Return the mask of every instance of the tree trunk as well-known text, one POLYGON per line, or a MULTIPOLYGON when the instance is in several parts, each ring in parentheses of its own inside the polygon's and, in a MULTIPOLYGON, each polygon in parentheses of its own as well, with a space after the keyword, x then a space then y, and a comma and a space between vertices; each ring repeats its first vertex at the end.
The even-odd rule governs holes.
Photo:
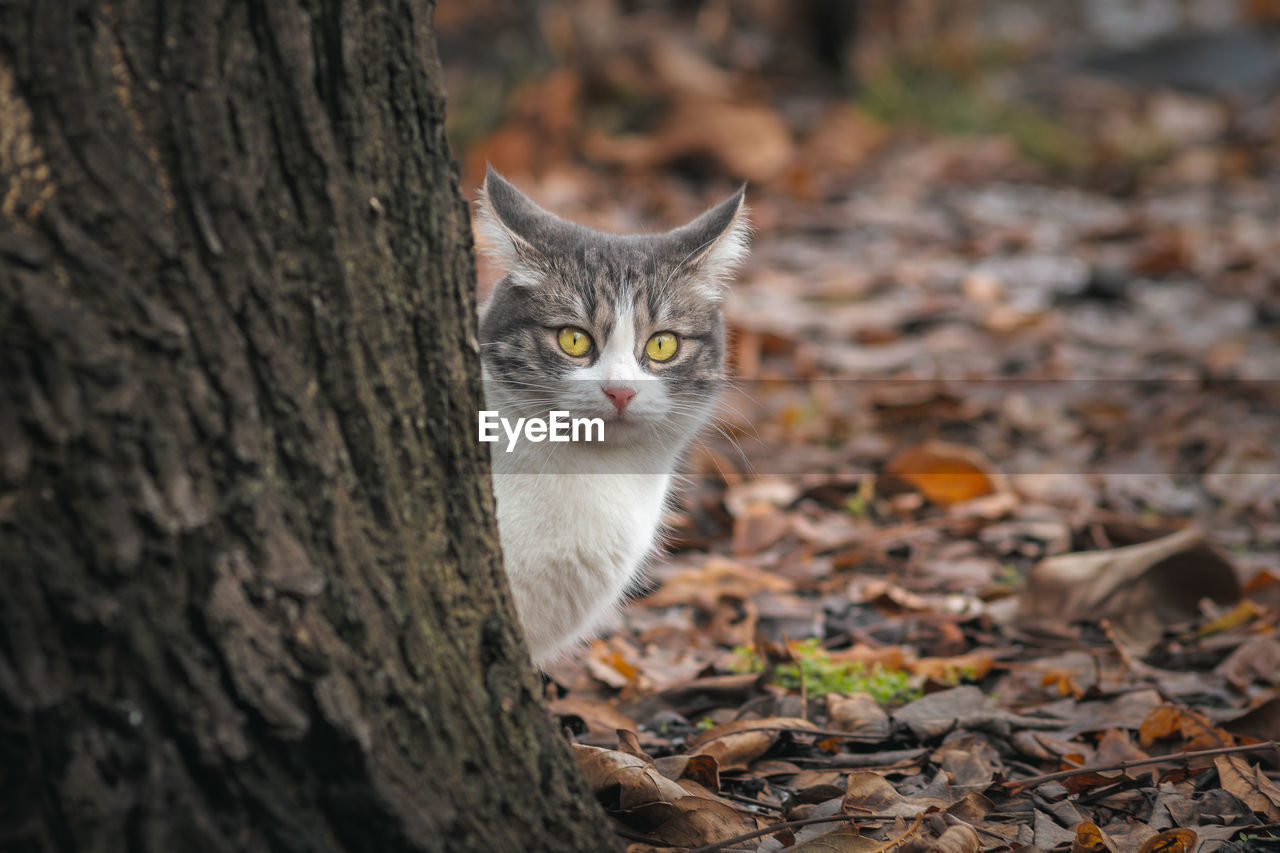
POLYGON ((468 217, 444 138, 441 79, 427 4, 397 0, 101 0, 0 3, 0 678, 0 847, 9 850, 609 850, 613 838, 541 704, 500 573, 486 452, 472 437, 480 392, 468 217))

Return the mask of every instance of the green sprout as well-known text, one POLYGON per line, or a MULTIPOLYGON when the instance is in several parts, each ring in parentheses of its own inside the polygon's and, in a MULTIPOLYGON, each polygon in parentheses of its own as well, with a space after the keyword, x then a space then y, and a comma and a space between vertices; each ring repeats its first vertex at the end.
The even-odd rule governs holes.
POLYGON ((1022 574, 1014 563, 1006 562, 1001 564, 999 571, 994 578, 994 583, 998 586, 1011 588, 1016 587, 1023 581, 1022 574))
POLYGON ((845 510, 855 517, 861 519, 866 518, 870 510, 875 497, 876 480, 874 474, 861 478, 857 492, 846 499, 845 510))
MULTIPOLYGON (((803 690, 810 694, 838 693, 842 694, 863 693, 870 695, 880 704, 899 704, 919 698, 920 690, 912 684, 910 674, 901 670, 892 670, 877 664, 869 668, 860 662, 833 661, 816 637, 808 640, 791 642, 787 645, 795 662, 780 664, 772 670, 771 683, 792 690, 803 690)), ((764 661, 749 646, 736 647, 729 667, 736 672, 759 672, 765 669, 764 661)))

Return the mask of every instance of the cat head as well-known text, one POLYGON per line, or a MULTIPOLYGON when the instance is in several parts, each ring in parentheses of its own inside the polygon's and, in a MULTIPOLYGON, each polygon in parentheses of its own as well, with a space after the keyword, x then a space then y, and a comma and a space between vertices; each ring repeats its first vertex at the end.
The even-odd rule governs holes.
POLYGON ((490 168, 484 187, 478 219, 491 250, 506 270, 483 313, 480 330, 487 394, 524 416, 560 408, 577 417, 601 417, 615 442, 654 440, 685 443, 710 415, 724 370, 725 336, 720 302, 729 278, 746 253, 749 233, 743 189, 679 229, 654 235, 617 235, 600 232, 560 218, 541 208, 490 168))

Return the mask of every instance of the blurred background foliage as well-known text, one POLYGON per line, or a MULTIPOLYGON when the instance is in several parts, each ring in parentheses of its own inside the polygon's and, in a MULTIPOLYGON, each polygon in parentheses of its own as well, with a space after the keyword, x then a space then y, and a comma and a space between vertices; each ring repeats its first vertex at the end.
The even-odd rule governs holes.
POLYGON ((451 138, 468 188, 479 184, 486 160, 508 174, 562 184, 565 196, 590 175, 642 178, 657 168, 696 183, 746 181, 802 199, 835 193, 895 134, 938 134, 989 138, 1015 178, 1022 172, 1080 182, 1102 191, 1123 193, 1146 169, 1161 168, 1201 180, 1268 167, 1276 156, 1280 7, 1278 0, 1083 0, 1067 3, 1003 0, 443 0, 435 15, 448 82, 451 138))

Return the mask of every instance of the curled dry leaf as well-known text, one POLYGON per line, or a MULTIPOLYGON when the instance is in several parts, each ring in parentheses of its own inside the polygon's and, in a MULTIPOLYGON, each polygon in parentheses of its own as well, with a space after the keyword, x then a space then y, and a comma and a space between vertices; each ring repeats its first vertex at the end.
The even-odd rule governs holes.
POLYGON ((742 513, 735 518, 731 550, 736 555, 752 554, 763 550, 775 544, 791 530, 791 517, 785 512, 769 503, 757 502, 748 505, 742 513))
POLYGON ((726 491, 723 499, 726 507, 733 516, 740 517, 753 505, 764 503, 781 509, 790 506, 801 494, 801 490, 797 484, 779 476, 759 476, 730 486, 726 491))
POLYGON ((671 802, 653 802, 627 810, 619 816, 633 827, 638 827, 657 841, 669 845, 689 847, 715 843, 756 830, 756 822, 726 803, 698 796, 686 796, 671 802))
POLYGON ((1061 783, 1066 790, 1072 794, 1091 792, 1101 788, 1108 788, 1114 785, 1130 785, 1135 781, 1122 771, 1117 773, 1106 773, 1089 771, 1078 773, 1062 780, 1061 783))
POLYGON ((757 673, 748 673, 718 676, 708 676, 675 684, 627 704, 626 713, 642 725, 662 711, 673 711, 686 715, 693 715, 717 706, 740 704, 758 693, 761 676, 757 673))
POLYGON ((815 728, 809 721, 798 718, 774 717, 757 720, 738 720, 712 728, 695 738, 691 746, 691 755, 707 755, 715 758, 721 770, 746 769, 754 759, 765 753, 779 737, 781 728, 815 728))
POLYGON ((1260 770, 1256 764, 1251 764, 1237 755, 1223 755, 1215 758, 1214 764, 1218 772, 1223 788, 1241 799, 1255 812, 1271 823, 1280 822, 1280 787, 1260 770))
POLYGON ((1075 836, 1072 842, 1071 853, 1110 853, 1111 849, 1098 826, 1093 821, 1086 821, 1076 825, 1075 836))
POLYGON ((981 849, 979 836, 972 827, 962 824, 958 824, 949 827, 934 841, 926 848, 929 853, 975 853, 981 849))
POLYGON ((891 722, 886 712, 870 695, 862 693, 848 694, 827 694, 826 701, 832 724, 839 730, 878 740, 888 740, 892 729, 891 722))
POLYGON ((879 773, 867 771, 859 771, 850 773, 843 808, 846 813, 855 814, 861 813, 910 817, 921 815, 931 808, 944 809, 951 804, 942 798, 921 795, 908 797, 902 795, 879 773))
POLYGON ((1194 527, 1147 542, 1113 549, 1057 555, 1043 560, 1034 567, 1018 600, 1013 622, 1020 628, 1033 633, 1069 634, 1071 621, 1109 619, 1127 641, 1143 648, 1158 640, 1167 624, 1195 617, 1199 600, 1206 598, 1228 605, 1240 600, 1240 585, 1230 562, 1205 545, 1203 534, 1194 527))
POLYGON ((970 791, 946 810, 948 818, 958 820, 970 825, 982 824, 990 813, 996 810, 996 806, 990 799, 974 791, 970 791))
POLYGON ((653 802, 672 802, 687 795, 685 789, 656 770, 652 764, 637 756, 602 748, 576 744, 574 748, 575 756, 595 795, 610 805, 625 809, 653 802), (611 791, 616 787, 616 798, 611 791))
POLYGON ((1247 641, 1234 650, 1229 656, 1216 667, 1215 671, 1243 692, 1247 692, 1253 682, 1280 686, 1280 640, 1273 636, 1260 636, 1247 641))
POLYGON ((695 846, 723 840, 756 829, 755 821, 712 795, 696 782, 679 783, 666 778, 654 766, 638 756, 580 744, 574 746, 575 756, 595 795, 613 813, 633 828, 664 844, 695 846))
POLYGON ((638 679, 639 671, 628 658, 634 653, 624 642, 616 640, 593 640, 589 653, 582 659, 587 669, 594 678, 614 688, 624 688, 638 679))
POLYGON ((1139 853, 1192 853, 1197 849, 1198 841, 1197 833, 1190 829, 1184 828, 1176 828, 1163 831, 1154 837, 1147 840, 1139 849, 1139 853))
POLYGON ((720 791, 720 782, 717 761, 710 755, 672 755, 654 760, 654 765, 663 776, 676 782, 686 779, 691 780, 709 791, 720 791))
POLYGON ((857 827, 847 825, 803 842, 793 847, 787 848, 788 853, 881 853, 887 849, 884 841, 861 835, 857 827))
POLYGON ((607 703, 570 695, 553 700, 549 704, 551 713, 576 731, 576 725, 570 721, 575 718, 585 725, 587 736, 593 740, 608 740, 619 729, 635 730, 637 726, 633 720, 607 703))
POLYGON ((618 740, 619 751, 640 758, 650 765, 654 763, 653 758, 644 751, 640 744, 636 731, 620 727, 616 732, 618 740))
POLYGON ((1139 729, 1140 742, 1145 748, 1159 740, 1175 737, 1182 737, 1184 749, 1192 750, 1205 749, 1231 744, 1233 739, 1230 733, 1213 725, 1204 713, 1169 704, 1165 704, 1153 709, 1139 729))
POLYGON ((688 756, 688 762, 683 773, 683 778, 688 778, 698 783, 712 791, 720 790, 719 767, 718 762, 714 756, 705 754, 688 756))
POLYGON ((897 709, 892 716, 896 725, 904 727, 920 740, 943 736, 955 729, 1011 732, 1014 728, 1035 726, 1044 722, 1019 716, 999 708, 996 702, 974 685, 964 685, 952 689, 927 695, 897 709))
POLYGON ((1135 746, 1128 730, 1120 728, 1111 728, 1106 730, 1098 741, 1094 750, 1093 763, 1105 765, 1116 764, 1124 762, 1146 760, 1152 756, 1135 746))

